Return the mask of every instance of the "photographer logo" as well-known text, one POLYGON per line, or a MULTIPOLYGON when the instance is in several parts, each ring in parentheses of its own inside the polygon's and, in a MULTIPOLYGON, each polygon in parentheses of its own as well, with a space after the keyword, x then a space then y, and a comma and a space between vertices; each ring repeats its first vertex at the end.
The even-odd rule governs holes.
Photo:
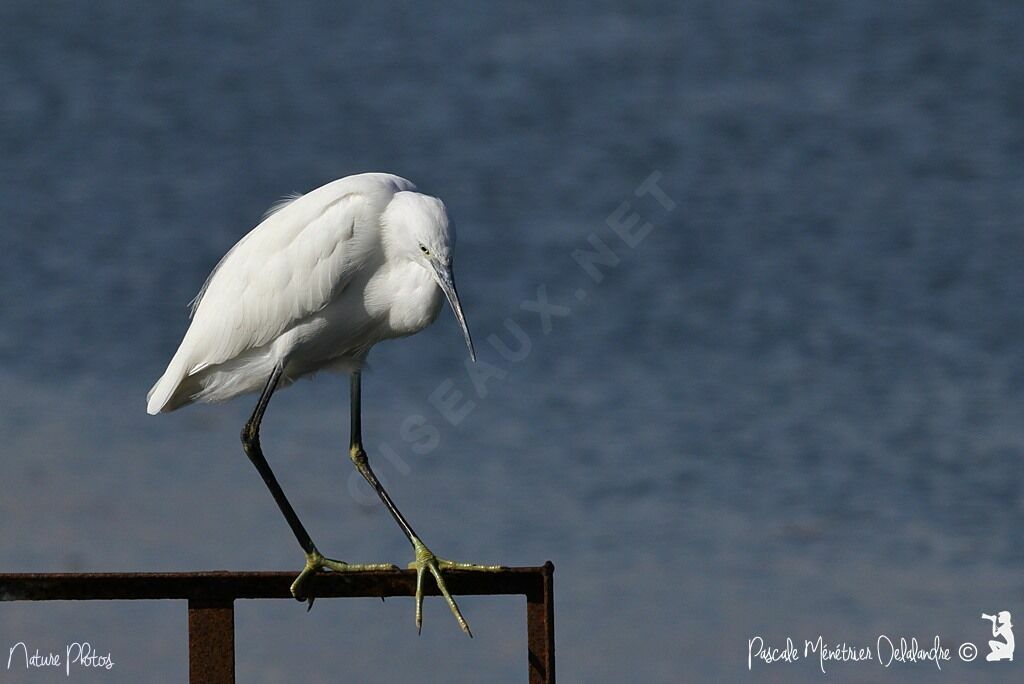
POLYGON ((981 619, 991 621, 993 639, 988 642, 991 652, 986 656, 986 660, 990 662, 1007 660, 1012 662, 1015 646, 1014 636, 1012 630, 1011 615, 1009 611, 1003 610, 996 615, 982 614, 981 619))

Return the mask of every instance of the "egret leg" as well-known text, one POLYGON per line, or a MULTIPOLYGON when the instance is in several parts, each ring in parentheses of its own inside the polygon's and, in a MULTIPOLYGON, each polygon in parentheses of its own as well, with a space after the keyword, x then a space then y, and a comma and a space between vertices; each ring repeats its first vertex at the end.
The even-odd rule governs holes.
POLYGON ((262 451, 259 435, 259 428, 271 397, 279 382, 283 368, 279 365, 273 371, 263 391, 252 415, 242 430, 241 437, 245 453, 256 468, 268 488, 302 548, 306 558, 305 566, 291 586, 291 593, 297 600, 306 600, 311 609, 314 597, 303 598, 302 587, 307 578, 322 568, 337 572, 349 571, 390 570, 398 569, 392 564, 351 564, 324 557, 319 551, 282 490, 262 451))
POLYGON ((429 571, 462 630, 472 638, 472 633, 456 602, 450 593, 440 571, 450 569, 495 572, 505 569, 499 565, 481 565, 452 561, 437 557, 420 539, 384 488, 370 466, 361 438, 361 375, 358 370, 351 373, 351 426, 350 457, 356 468, 375 491, 413 547, 416 559, 407 566, 417 570, 415 622, 419 634, 422 624, 423 582, 425 573, 429 571))

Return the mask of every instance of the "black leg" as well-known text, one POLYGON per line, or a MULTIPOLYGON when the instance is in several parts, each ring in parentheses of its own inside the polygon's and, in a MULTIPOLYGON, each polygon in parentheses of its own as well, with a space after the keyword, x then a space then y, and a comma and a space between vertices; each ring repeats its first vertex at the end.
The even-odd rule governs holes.
POLYGON ((358 471, 374 489, 393 517, 411 544, 415 547, 416 534, 379 481, 369 464, 368 459, 361 440, 361 374, 358 370, 352 372, 350 388, 351 420, 350 457, 358 471))
POLYGON ((361 376, 359 371, 354 371, 351 377, 351 428, 350 457, 358 471, 374 489, 393 517, 413 547, 416 559, 410 566, 416 568, 417 574, 415 623, 419 632, 422 624, 422 608, 424 592, 424 576, 429 570, 462 630, 472 637, 469 626, 451 595, 441 574, 442 569, 493 571, 503 570, 502 566, 484 566, 467 563, 460 563, 438 558, 418 537, 385 490, 370 467, 361 439, 361 376))
POLYGON ((317 549, 284 493, 263 454, 259 438, 259 430, 266 408, 282 374, 282 367, 277 365, 271 375, 252 415, 242 430, 241 437, 245 452, 260 474, 282 512, 304 552, 308 555, 318 555, 317 549))

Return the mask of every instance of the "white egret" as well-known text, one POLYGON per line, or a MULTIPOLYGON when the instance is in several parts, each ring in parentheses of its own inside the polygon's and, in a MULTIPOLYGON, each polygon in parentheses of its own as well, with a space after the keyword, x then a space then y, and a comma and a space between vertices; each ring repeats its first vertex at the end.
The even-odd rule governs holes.
POLYGON ((305 375, 327 368, 351 373, 351 418, 350 459, 381 499, 413 547, 416 559, 408 566, 417 569, 416 626, 421 628, 424 573, 430 571, 462 630, 472 635, 440 572, 448 568, 494 571, 501 567, 458 563, 439 558, 421 541, 374 474, 362 444, 360 412, 360 371, 372 346, 382 340, 414 334, 432 323, 440 311, 442 294, 447 298, 461 327, 471 358, 476 355, 454 283, 451 254, 456 235, 440 199, 420 193, 410 181, 390 174, 372 173, 346 177, 278 204, 220 260, 192 303, 192 322, 166 370, 147 395, 149 414, 168 412, 197 401, 220 401, 263 388, 257 406, 242 431, 243 449, 261 475, 305 553, 305 566, 290 588, 295 599, 313 601, 303 591, 304 580, 319 570, 344 571, 394 569, 393 564, 350 564, 324 557, 314 544, 279 485, 262 452, 258 435, 261 421, 273 391, 305 375))

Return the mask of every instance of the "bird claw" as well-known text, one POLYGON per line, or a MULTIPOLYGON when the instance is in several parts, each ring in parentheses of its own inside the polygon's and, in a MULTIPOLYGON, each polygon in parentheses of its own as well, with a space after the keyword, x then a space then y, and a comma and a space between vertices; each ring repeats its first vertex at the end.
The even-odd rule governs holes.
POLYGON ((415 620, 418 634, 421 633, 422 624, 423 586, 424 575, 428 571, 432 575, 439 590, 444 597, 452 613, 460 627, 469 637, 474 637, 456 602, 450 593, 442 576, 441 570, 466 570, 492 572, 504 570, 504 566, 496 565, 487 566, 447 560, 438 557, 424 544, 419 539, 414 537, 413 542, 416 558, 407 568, 417 570, 415 620))
POLYGON ((390 571, 400 570, 397 566, 388 563, 374 564, 351 564, 325 557, 317 551, 306 554, 306 565, 293 582, 290 588, 291 594, 296 600, 307 604, 307 613, 311 610, 316 597, 311 595, 307 595, 301 590, 310 576, 323 569, 335 572, 390 571))

